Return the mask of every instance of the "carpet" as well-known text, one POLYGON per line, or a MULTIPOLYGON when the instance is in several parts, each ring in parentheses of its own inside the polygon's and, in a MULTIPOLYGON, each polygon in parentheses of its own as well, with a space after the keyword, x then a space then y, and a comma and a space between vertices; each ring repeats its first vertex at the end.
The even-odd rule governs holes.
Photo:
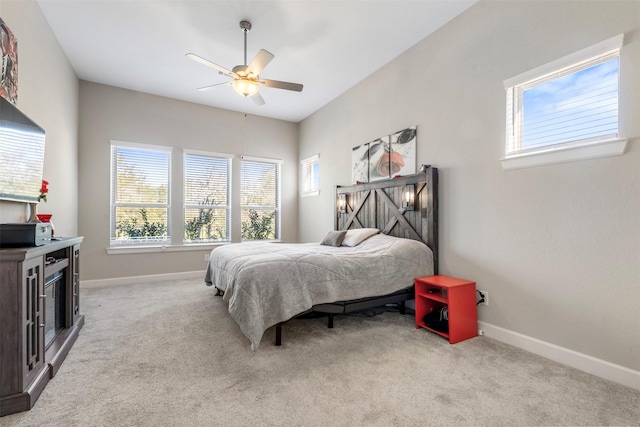
POLYGON ((229 316, 224 301, 200 280, 177 280, 81 290, 81 309, 86 321, 78 339, 56 376, 50 381, 32 410, 0 418, 1 426, 375 426, 516 425, 640 425, 640 392, 562 365, 483 336, 454 344, 424 329, 416 330, 414 317, 391 311, 370 315, 336 315, 334 329, 326 328, 326 318, 295 319, 283 325, 283 346, 274 347, 275 328, 268 329, 258 350, 252 353, 249 341, 229 316))

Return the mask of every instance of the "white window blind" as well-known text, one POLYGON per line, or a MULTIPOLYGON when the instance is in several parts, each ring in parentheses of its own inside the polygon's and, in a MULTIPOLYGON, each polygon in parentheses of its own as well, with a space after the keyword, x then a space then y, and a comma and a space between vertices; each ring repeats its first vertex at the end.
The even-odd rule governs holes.
POLYGON ((128 244, 143 244, 164 243, 170 241, 170 214, 169 210, 170 188, 171 150, 167 147, 159 147, 128 143, 112 142, 111 153, 111 245, 128 244))
POLYGON ((319 172, 320 168, 319 155, 315 155, 301 161, 302 191, 303 195, 315 195, 319 194, 320 187, 319 182, 319 172))
POLYGON ((230 211, 231 157, 223 155, 184 152, 184 243, 198 243, 230 240, 230 211))
POLYGON ((280 165, 279 161, 256 159, 244 157, 241 163, 241 216, 242 240, 267 240, 280 238, 280 193, 280 165))
POLYGON ((624 35, 620 35, 505 81, 505 88, 507 92, 506 139, 506 157, 594 143, 618 139, 619 130, 618 113, 620 51, 624 35))

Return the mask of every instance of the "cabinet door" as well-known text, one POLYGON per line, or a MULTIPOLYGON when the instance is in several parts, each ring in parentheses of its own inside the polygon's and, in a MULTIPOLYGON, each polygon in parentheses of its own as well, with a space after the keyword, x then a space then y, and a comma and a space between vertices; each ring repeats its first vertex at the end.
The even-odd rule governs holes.
POLYGON ((24 388, 34 379, 44 366, 44 337, 45 317, 44 312, 45 308, 44 299, 46 297, 44 293, 44 262, 42 257, 37 257, 24 261, 23 266, 23 310, 22 310, 24 322, 23 350, 24 370, 24 388))
POLYGON ((72 269, 71 267, 72 275, 72 312, 73 324, 75 324, 80 314, 80 282, 79 278, 80 268, 80 245, 73 245, 72 262, 72 269))

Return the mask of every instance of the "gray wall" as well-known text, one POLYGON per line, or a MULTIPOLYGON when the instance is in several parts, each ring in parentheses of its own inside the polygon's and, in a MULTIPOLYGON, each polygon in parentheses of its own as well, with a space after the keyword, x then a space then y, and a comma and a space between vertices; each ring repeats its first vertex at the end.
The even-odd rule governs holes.
MULTIPOLYGON (((72 236, 77 235, 78 200, 77 196, 78 166, 78 80, 42 13, 37 3, 32 0, 22 1, 0 1, 0 15, 18 40, 18 98, 17 107, 46 131, 46 140, 44 170, 43 177, 50 182, 48 201, 39 205, 39 213, 53 213, 52 221, 55 225, 56 233, 61 236, 72 236)), ((0 201, 0 222, 24 222, 29 214, 26 203, 0 201)), ((11 171, 0 171, 0 173, 11 173, 11 171)))
MULTIPOLYGON (((110 141, 115 140, 174 147, 171 205, 173 213, 182 210, 181 184, 182 148, 196 150, 279 159, 283 160, 281 196, 282 208, 282 241, 297 241, 298 224, 297 213, 297 177, 298 171, 297 124, 199 105, 89 82, 81 81, 80 85, 79 170, 79 233, 85 237, 82 249, 82 280, 106 279, 205 270, 204 256, 212 247, 189 251, 168 251, 152 253, 120 254, 106 254, 109 242, 110 156, 110 141)), ((232 240, 240 241, 239 194, 236 190, 236 197, 232 199, 233 227, 232 240)), ((232 170, 235 183, 239 182, 239 157, 233 159, 232 170)), ((178 223, 172 234, 180 234, 178 223)))
POLYGON ((517 1, 482 1, 301 123, 300 128, 300 158, 321 153, 321 196, 299 200, 300 241, 319 241, 333 225, 334 186, 351 182, 350 157, 352 147, 412 125, 418 125, 417 163, 433 164, 440 169, 440 272, 477 281, 477 287, 490 293, 490 306, 479 307, 479 318, 482 322, 638 371, 640 367, 640 198, 640 120, 640 1, 517 1), (621 156, 503 172, 499 159, 504 155, 505 103, 503 80, 606 39, 620 33, 626 33, 621 62, 621 130, 630 141, 625 155, 621 156))
MULTIPOLYGON (((59 235, 84 235, 82 280, 203 270, 202 251, 107 256, 109 139, 118 139, 269 157, 283 157, 283 241, 304 241, 319 241, 332 226, 333 187, 350 182, 350 148, 407 126, 418 125, 418 162, 438 165, 441 175, 440 200, 441 272, 478 281, 478 288, 490 291, 490 307, 480 307, 480 321, 633 369, 640 370, 640 317, 637 309, 640 293, 640 153, 637 146, 640 133, 640 5, 638 1, 525 2, 483 1, 300 124, 300 147, 296 145, 298 125, 255 117, 245 118, 235 113, 89 83, 80 84, 34 0, 0 1, 0 15, 19 39, 19 108, 47 130, 45 178, 51 181, 49 201, 41 207, 52 213, 59 235), (626 33, 622 62, 621 129, 631 141, 624 156, 504 172, 499 164, 504 142, 504 92, 502 80, 622 32, 626 33), (321 196, 297 199, 297 160, 321 153, 321 196)), ((23 203, 0 202, 0 222, 24 221, 26 210, 23 203)))

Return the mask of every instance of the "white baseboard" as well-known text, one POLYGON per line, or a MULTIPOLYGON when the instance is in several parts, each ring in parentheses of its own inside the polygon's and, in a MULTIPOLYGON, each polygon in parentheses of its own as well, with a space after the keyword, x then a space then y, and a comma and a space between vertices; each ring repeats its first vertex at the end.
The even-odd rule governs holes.
POLYGON ((485 322, 479 321, 478 326, 486 336, 541 356, 554 361, 631 388, 640 391, 640 372, 581 353, 509 330, 485 322))
POLYGON ((85 280, 81 280, 80 287, 83 288, 90 288, 121 285, 128 285, 138 283, 157 281, 189 279, 200 278, 204 284, 205 270, 200 271, 193 271, 187 272, 169 273, 152 275, 125 277, 106 279, 85 280))

